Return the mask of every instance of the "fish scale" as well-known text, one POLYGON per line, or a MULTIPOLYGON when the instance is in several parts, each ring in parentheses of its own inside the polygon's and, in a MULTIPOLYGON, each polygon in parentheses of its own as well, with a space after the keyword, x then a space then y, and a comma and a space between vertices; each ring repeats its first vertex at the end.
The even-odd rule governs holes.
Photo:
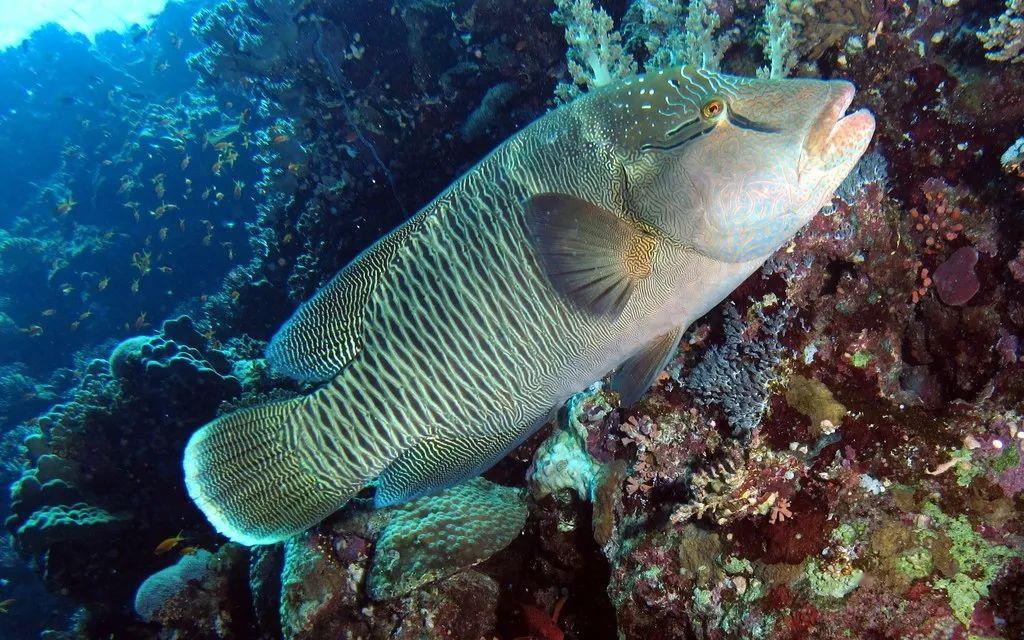
MULTIPOLYGON (((374 486, 377 507, 394 504, 436 491, 482 472, 535 431, 571 394, 624 363, 612 383, 628 402, 640 397, 674 350, 685 327, 723 298, 795 231, 762 232, 756 245, 770 245, 766 254, 740 257, 734 241, 749 234, 742 225, 718 236, 708 230, 709 221, 727 225, 730 211, 684 211, 678 220, 665 213, 678 201, 692 205, 714 201, 714 193, 692 193, 713 157, 700 158, 699 150, 733 149, 744 140, 777 146, 780 162, 804 161, 800 148, 824 110, 843 98, 845 87, 812 81, 763 81, 731 78, 685 68, 627 81, 583 97, 544 116, 500 146, 412 218, 355 259, 294 315, 272 340, 267 355, 272 367, 301 380, 328 382, 307 397, 228 414, 198 430, 187 447, 184 463, 188 491, 216 528, 236 541, 251 544, 279 541, 320 521, 368 484, 374 486), (782 124, 756 122, 747 114, 728 121, 729 104, 742 109, 784 82, 796 97, 810 96, 821 104, 797 104, 792 135, 781 141, 782 124)), ((749 186, 746 161, 734 171, 727 166, 713 178, 743 194, 749 186)), ((747 203, 768 216, 782 211, 808 219, 817 210, 789 212, 784 203, 754 200, 747 203)), ((822 202, 842 178, 833 168, 806 201, 822 202)), ((735 206, 736 198, 719 200, 719 206, 735 206)))

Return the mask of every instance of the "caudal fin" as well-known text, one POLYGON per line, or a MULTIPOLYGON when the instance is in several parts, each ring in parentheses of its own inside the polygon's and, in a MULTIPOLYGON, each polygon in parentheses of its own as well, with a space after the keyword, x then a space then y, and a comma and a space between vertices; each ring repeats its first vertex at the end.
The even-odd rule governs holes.
POLYGON ((186 448, 183 463, 187 490, 193 500, 217 530, 234 541, 247 545, 266 544, 281 541, 314 525, 339 508, 349 499, 351 492, 324 485, 309 469, 307 449, 287 444, 290 423, 303 420, 302 398, 251 408, 243 409, 217 419, 203 427, 192 436, 186 448))

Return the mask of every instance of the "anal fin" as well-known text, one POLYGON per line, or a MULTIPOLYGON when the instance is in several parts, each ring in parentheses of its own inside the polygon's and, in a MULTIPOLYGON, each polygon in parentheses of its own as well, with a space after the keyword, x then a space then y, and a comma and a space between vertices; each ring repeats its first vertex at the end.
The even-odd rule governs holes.
POLYGON ((686 326, 680 326, 657 337, 641 350, 623 363, 612 377, 612 388, 620 395, 622 407, 632 406, 649 389, 675 352, 686 326))

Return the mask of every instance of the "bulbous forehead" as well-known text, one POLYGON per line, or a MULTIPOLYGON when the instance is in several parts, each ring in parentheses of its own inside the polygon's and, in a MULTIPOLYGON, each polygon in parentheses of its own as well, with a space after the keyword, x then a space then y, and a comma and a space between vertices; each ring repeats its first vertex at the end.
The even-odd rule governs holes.
POLYGON ((804 136, 834 94, 835 82, 807 79, 765 79, 737 77, 685 66, 651 72, 623 80, 596 93, 582 112, 584 122, 598 138, 612 142, 628 155, 650 149, 678 148, 679 144, 678 131, 686 129, 687 137, 706 134, 711 127, 703 127, 701 109, 711 101, 720 100, 726 104, 731 121, 759 130, 799 137, 804 136))

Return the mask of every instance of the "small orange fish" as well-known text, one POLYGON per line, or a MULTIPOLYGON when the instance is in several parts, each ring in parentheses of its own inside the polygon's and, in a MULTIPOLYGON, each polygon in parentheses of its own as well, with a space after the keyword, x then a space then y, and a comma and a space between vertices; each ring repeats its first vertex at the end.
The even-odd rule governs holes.
POLYGON ((64 199, 59 202, 55 208, 56 214, 61 215, 67 214, 77 203, 73 198, 73 197, 69 195, 64 199))
POLYGON ((63 283, 60 287, 61 292, 66 296, 74 291, 74 287, 69 283, 63 283))
POLYGON ((161 273, 168 274, 172 273, 173 271, 172 267, 166 266, 161 266, 157 268, 161 273))
POLYGON ((106 289, 110 281, 110 277, 104 277, 98 282, 97 287, 97 291, 102 291, 106 289))
POLYGON ((159 543, 154 550, 154 555, 161 555, 173 549, 184 540, 183 531, 180 531, 177 535, 166 539, 159 543))
POLYGON ((301 171, 302 167, 301 163, 296 162, 292 162, 287 165, 288 171, 293 174, 297 175, 301 171))
POLYGON ((79 315, 79 321, 82 321, 87 319, 93 315, 92 310, 88 310, 79 315))
POLYGON ((240 294, 241 293, 236 290, 232 290, 230 294, 231 300, 234 302, 238 302, 236 301, 240 298, 240 294))
POLYGON ((56 310, 52 308, 49 308, 42 311, 41 315, 45 317, 49 317, 54 315, 56 314, 56 310))
POLYGON ((190 155, 186 155, 182 160, 180 164, 181 171, 187 169, 189 165, 191 160, 191 156, 190 155))
POLYGON ((180 556, 189 556, 194 555, 198 552, 198 548, 193 546, 183 547, 180 551, 180 556))
POLYGON ((70 323, 70 330, 72 331, 76 331, 79 327, 81 323, 79 323, 81 322, 77 320, 70 323))
POLYGON ((244 186, 244 182, 237 180, 234 183, 234 189, 233 194, 236 199, 240 198, 242 194, 242 189, 244 186))
POLYGON ((158 230, 158 236, 161 241, 165 241, 168 235, 168 227, 164 227, 158 230))
POLYGON ((134 323, 134 327, 136 330, 140 330, 148 326, 149 324, 146 319, 147 312, 143 311, 138 316, 134 323))
POLYGON ((212 165, 211 169, 213 174, 218 175, 220 174, 222 167, 222 163, 219 159, 212 165))
POLYGON ((271 141, 275 144, 280 144, 286 142, 291 138, 285 134, 280 134, 275 136, 271 141))
POLYGON ((222 201, 225 197, 223 193, 218 191, 215 195, 215 199, 218 201, 222 201))
POLYGON ((20 327, 19 331, 28 335, 32 337, 35 337, 43 334, 43 330, 41 326, 37 325, 30 325, 29 327, 21 328, 20 327))
POLYGON ((137 278, 133 280, 131 287, 131 291, 133 294, 137 294, 139 292, 140 288, 140 279, 137 278))

